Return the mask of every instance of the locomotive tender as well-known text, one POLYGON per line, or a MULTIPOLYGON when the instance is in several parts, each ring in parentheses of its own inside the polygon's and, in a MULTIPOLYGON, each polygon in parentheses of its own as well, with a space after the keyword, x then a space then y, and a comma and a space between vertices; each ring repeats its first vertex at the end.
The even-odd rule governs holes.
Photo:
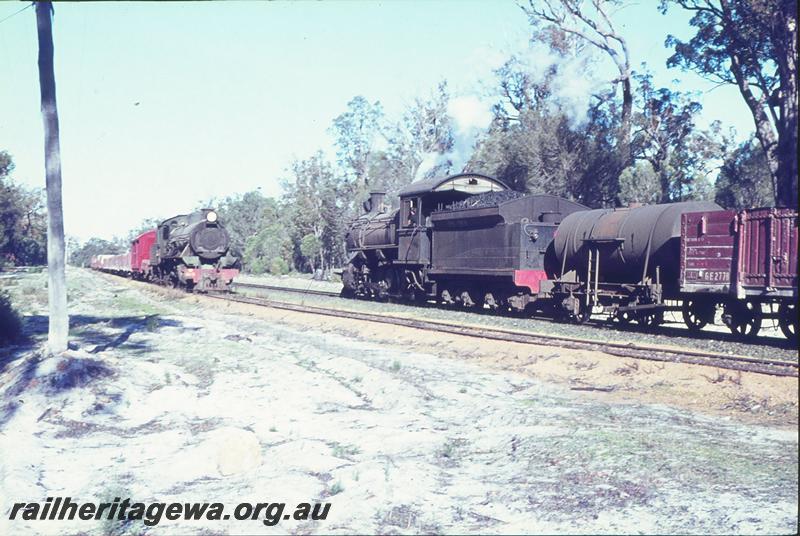
POLYGON ((413 183, 400 192, 400 209, 390 210, 384 203, 385 193, 375 191, 365 205, 366 213, 354 221, 345 238, 349 259, 342 273, 344 297, 436 301, 444 304, 522 312, 539 310, 582 323, 598 312, 624 323, 634 321, 646 326, 662 323, 664 310, 680 310, 689 329, 698 330, 712 322, 718 306, 723 307, 722 320, 736 336, 756 336, 763 318, 776 318, 786 337, 796 338, 797 266, 797 211, 789 209, 757 209, 727 212, 713 202, 691 202, 592 210, 577 203, 549 195, 526 195, 509 190, 501 181, 483 175, 468 173, 413 183))
POLYGON ((239 259, 229 255, 230 237, 213 209, 203 209, 190 214, 180 215, 163 221, 154 229, 144 232, 132 241, 130 251, 120 255, 99 255, 92 258, 90 266, 94 269, 115 273, 142 280, 198 291, 227 290, 234 277, 239 273, 239 259))

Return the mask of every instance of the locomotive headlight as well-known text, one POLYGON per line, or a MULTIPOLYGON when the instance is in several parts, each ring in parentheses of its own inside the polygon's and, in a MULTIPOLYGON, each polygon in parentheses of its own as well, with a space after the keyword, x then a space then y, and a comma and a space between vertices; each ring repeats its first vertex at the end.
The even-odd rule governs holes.
POLYGON ((211 211, 207 213, 206 218, 208 222, 213 223, 217 221, 218 217, 216 212, 212 211, 211 211))

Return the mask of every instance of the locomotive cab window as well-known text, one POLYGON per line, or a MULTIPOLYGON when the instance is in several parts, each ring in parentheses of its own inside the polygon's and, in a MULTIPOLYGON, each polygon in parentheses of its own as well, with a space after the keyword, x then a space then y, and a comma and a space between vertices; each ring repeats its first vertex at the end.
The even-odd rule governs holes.
POLYGON ((169 226, 166 226, 166 225, 162 227, 162 240, 168 240, 169 236, 169 226))
POLYGON ((403 227, 413 227, 419 225, 420 211, 420 207, 419 198, 412 198, 403 200, 403 227))

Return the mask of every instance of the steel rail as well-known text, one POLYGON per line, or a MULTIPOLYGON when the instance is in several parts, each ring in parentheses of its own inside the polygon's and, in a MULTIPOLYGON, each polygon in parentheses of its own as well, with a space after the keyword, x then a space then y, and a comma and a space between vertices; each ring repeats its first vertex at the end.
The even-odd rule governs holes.
POLYGON ((267 299, 221 293, 205 295, 212 298, 296 312, 387 324, 483 339, 534 345, 558 346, 573 349, 601 351, 613 355, 654 361, 693 364, 779 376, 798 377, 798 363, 784 360, 722 354, 686 349, 627 343, 597 341, 561 336, 523 333, 493 328, 466 326, 437 321, 412 319, 396 316, 304 305, 267 299))
POLYGON ((335 297, 339 297, 340 293, 338 292, 310 289, 283 287, 271 285, 238 282, 234 281, 231 285, 234 289, 238 287, 244 289, 250 288, 253 289, 270 290, 294 293, 335 297))

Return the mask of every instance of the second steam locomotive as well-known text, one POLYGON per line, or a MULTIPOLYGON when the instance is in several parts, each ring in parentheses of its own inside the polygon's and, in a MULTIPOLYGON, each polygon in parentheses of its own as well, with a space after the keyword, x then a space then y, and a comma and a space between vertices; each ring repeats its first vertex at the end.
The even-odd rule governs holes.
POLYGON ((526 195, 513 191, 497 179, 473 173, 413 183, 400 192, 400 207, 391 211, 384 202, 384 194, 376 191, 365 204, 366 213, 354 222, 345 237, 349 258, 341 276, 346 297, 435 301, 445 304, 516 311, 540 311, 582 323, 598 312, 624 323, 634 321, 647 326, 661 323, 666 310, 680 310, 689 329, 698 330, 714 320, 718 307, 723 307, 722 321, 738 336, 756 336, 764 318, 775 318, 787 338, 796 338, 798 211, 790 209, 756 209, 728 212, 713 202, 701 201, 592 210, 574 202, 549 195, 526 195))
POLYGON ((227 290, 234 277, 239 274, 239 259, 229 254, 230 237, 213 209, 204 209, 193 213, 172 217, 160 223, 156 228, 142 233, 132 241, 128 252, 118 255, 99 255, 92 258, 91 268, 139 279, 196 291, 227 290))

